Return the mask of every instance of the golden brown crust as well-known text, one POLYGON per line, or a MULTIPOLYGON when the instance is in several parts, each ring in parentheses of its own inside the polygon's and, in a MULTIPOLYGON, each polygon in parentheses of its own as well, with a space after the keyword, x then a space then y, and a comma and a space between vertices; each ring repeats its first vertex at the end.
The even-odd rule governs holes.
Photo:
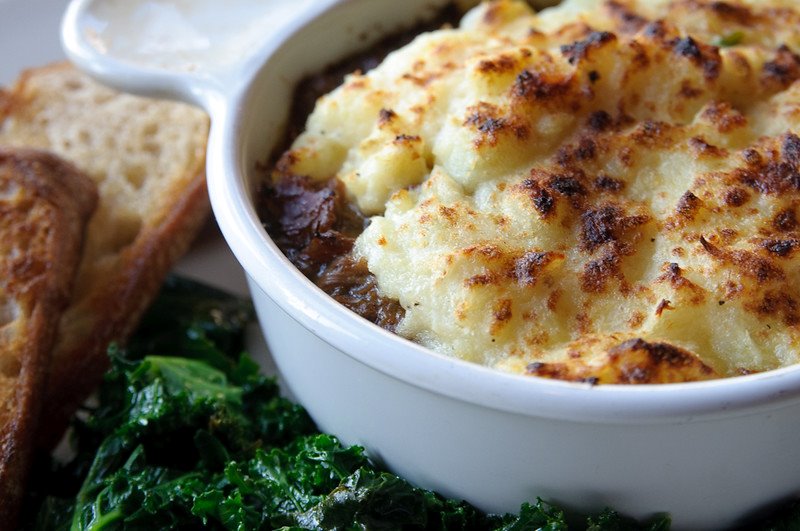
MULTIPOLYGON (((621 342, 607 350, 600 364, 597 359, 585 363, 578 354, 568 362, 533 362, 527 368, 527 374, 543 377, 600 384, 651 384, 674 383, 705 380, 719 377, 712 368, 705 364, 694 354, 684 349, 666 342, 647 342, 639 337, 621 342)), ((663 301, 666 307, 670 301, 663 301)))
MULTIPOLYGON (((720 377, 770 370, 800 362, 800 233, 796 220, 800 201, 800 14, 796 2, 685 0, 564 0, 557 8, 533 14, 521 1, 494 0, 469 11, 456 28, 422 34, 369 71, 349 75, 340 87, 319 98, 304 127, 270 175, 274 182, 301 176, 322 182, 332 176, 342 182, 352 203, 372 218, 353 244, 353 257, 365 260, 383 299, 395 299, 405 311, 394 331, 439 352, 518 374, 538 362, 576 374, 603 363, 646 362, 647 348, 609 357, 610 348, 637 337, 653 345, 670 345, 698 358, 720 377)), ((668 379, 684 378, 682 369, 668 379)))
POLYGON ((41 427, 37 442, 49 447, 58 441, 73 411, 99 383, 107 366, 106 348, 111 341, 124 342, 159 289, 165 275, 187 249, 210 212, 204 172, 208 117, 200 110, 184 104, 132 96, 103 87, 65 61, 26 70, 6 92, 0 91, 0 144, 37 147, 53 150, 88 174, 97 185, 100 196, 98 206, 87 227, 85 244, 70 303, 61 318, 43 412, 49 422, 41 427))
POLYGON ((95 285, 91 296, 76 306, 70 306, 62 321, 62 329, 53 356, 53 364, 59 372, 49 379, 43 416, 51 420, 39 430, 40 445, 52 446, 62 434, 71 415, 99 383, 108 366, 107 347, 112 341, 123 342, 130 336, 144 311, 157 294, 167 274, 180 257, 186 252, 208 216, 210 210, 202 161, 198 160, 197 167, 191 169, 196 176, 188 187, 180 192, 180 196, 161 224, 143 230, 132 244, 122 252, 118 268, 112 276, 95 285))
POLYGON ((0 510, 6 525, 14 519, 22 494, 47 371, 59 316, 68 302, 76 268, 78 264, 85 225, 96 204, 97 194, 94 183, 70 164, 54 155, 41 151, 0 148, 0 290, 2 308, 0 326, 0 510))

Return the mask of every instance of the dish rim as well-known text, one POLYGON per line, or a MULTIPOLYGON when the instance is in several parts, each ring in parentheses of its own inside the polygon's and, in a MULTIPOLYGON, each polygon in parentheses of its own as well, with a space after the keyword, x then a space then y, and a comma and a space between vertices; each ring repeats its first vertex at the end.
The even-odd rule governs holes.
MULTIPOLYGON (((253 100, 261 95, 256 77, 267 76, 273 84, 281 82, 281 74, 265 72, 276 52, 292 44, 307 25, 330 14, 331 9, 319 9, 295 20, 282 34, 280 42, 261 51, 250 79, 231 94, 225 110, 216 114, 209 141, 209 189, 215 214, 226 239, 245 270, 254 283, 308 331, 361 363, 408 384, 464 402, 516 414, 582 422, 605 423, 652 423, 702 421, 784 407, 800 402, 800 364, 752 374, 695 382, 660 384, 589 384, 507 373, 436 352, 377 326, 336 302, 297 270, 276 246, 263 227, 255 209, 248 177, 253 171, 247 164, 248 109, 254 108, 253 100)), ((341 7, 340 3, 328 7, 341 7)))

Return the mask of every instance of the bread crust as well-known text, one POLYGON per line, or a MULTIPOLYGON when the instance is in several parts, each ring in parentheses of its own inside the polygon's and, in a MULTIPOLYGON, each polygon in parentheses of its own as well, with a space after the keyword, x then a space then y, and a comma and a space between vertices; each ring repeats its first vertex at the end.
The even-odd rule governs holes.
POLYGON ((97 83, 65 61, 26 70, 6 92, 0 91, 0 144, 35 146, 55 151, 86 172, 99 187, 99 205, 87 228, 86 242, 71 301, 60 321, 43 412, 48 421, 40 426, 37 443, 45 449, 57 444, 72 414, 96 387, 108 365, 106 350, 111 342, 124 343, 137 324, 142 313, 156 295, 168 271, 187 250, 211 212, 205 182, 205 152, 209 121, 203 111, 181 103, 143 98, 117 92, 97 83))
POLYGON ((22 497, 53 344, 60 315, 69 300, 75 273, 79 261, 85 225, 96 205, 97 195, 94 183, 71 164, 50 153, 24 149, 5 149, 0 146, 0 292, 3 310, 0 322, 0 512, 5 523, 13 522, 22 497))
POLYGON ((98 385, 109 364, 106 349, 111 342, 124 343, 134 330, 146 308, 152 303, 168 273, 180 257, 186 253, 199 230, 207 218, 210 209, 203 170, 198 167, 196 176, 188 187, 180 191, 180 197, 161 224, 142 231, 134 242, 121 253, 119 266, 112 276, 94 285, 90 295, 82 300, 73 301, 62 316, 60 330, 53 355, 53 366, 57 368, 51 374, 47 388, 43 417, 51 420, 39 429, 39 443, 45 447, 52 447, 62 435, 69 419, 79 406, 98 385))

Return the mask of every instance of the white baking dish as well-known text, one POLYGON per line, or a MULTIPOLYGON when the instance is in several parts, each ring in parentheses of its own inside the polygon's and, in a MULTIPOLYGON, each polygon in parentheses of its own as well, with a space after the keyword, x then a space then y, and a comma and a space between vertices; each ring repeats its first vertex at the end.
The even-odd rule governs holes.
POLYGON ((472 503, 487 511, 517 511, 521 502, 539 497, 589 512, 609 506, 641 519, 655 512, 670 512, 676 529, 724 528, 800 491, 800 367, 709 382, 635 386, 595 386, 504 374, 437 354, 376 327, 329 299, 290 264, 263 230, 252 203, 257 165, 282 138, 294 82, 397 28, 410 25, 432 11, 432 0, 366 0, 299 2, 279 20, 270 9, 282 8, 286 3, 240 0, 222 5, 207 1, 169 3, 180 15, 165 26, 167 36, 179 35, 169 24, 186 24, 201 37, 191 46, 177 38, 148 50, 141 42, 159 43, 157 36, 144 38, 130 21, 142 6, 159 2, 110 0, 73 2, 64 20, 65 49, 77 64, 107 82, 127 90, 174 97, 203 106, 213 116, 208 158, 209 189, 215 214, 226 239, 245 271, 272 356, 291 390, 323 430, 337 434, 344 442, 362 444, 373 458, 417 484, 472 503), (214 13, 224 11, 223 21, 239 21, 240 26, 214 22, 214 13))

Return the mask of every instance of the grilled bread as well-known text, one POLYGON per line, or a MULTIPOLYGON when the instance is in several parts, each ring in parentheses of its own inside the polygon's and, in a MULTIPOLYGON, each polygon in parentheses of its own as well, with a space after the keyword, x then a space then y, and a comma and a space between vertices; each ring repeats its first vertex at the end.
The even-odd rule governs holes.
POLYGON ((84 229, 98 199, 94 183, 71 164, 45 151, 0 149, 0 300, 0 513, 6 523, 12 520, 23 491, 26 471, 42 397, 42 391, 61 312, 68 303, 81 252, 84 229))
POLYGON ((106 348, 111 341, 125 341, 145 308, 156 294, 166 273, 186 250, 210 213, 204 173, 208 118, 202 111, 184 104, 142 98, 116 92, 90 79, 66 62, 28 70, 5 92, 0 92, 0 145, 25 146, 49 149, 71 161, 90 176, 99 190, 99 205, 89 223, 72 299, 61 320, 43 410, 49 422, 40 429, 40 443, 51 444, 57 440, 71 414, 95 387, 107 367, 106 348))

